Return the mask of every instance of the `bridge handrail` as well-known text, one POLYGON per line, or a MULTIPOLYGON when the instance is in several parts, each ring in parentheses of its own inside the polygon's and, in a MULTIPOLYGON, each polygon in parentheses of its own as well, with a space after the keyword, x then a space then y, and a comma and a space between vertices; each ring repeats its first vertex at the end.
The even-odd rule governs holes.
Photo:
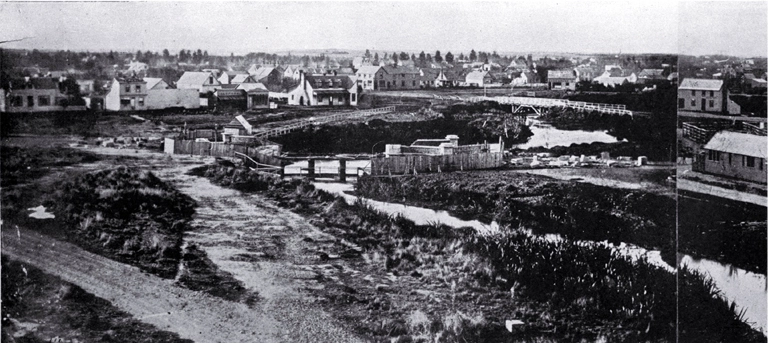
POLYGON ((353 117, 357 118, 379 113, 391 112, 395 110, 397 106, 386 106, 388 107, 377 108, 353 112, 354 113, 341 113, 323 117, 316 119, 309 119, 294 123, 270 129, 266 131, 253 134, 257 137, 267 137, 279 134, 284 132, 302 128, 313 124, 322 123, 320 124, 327 123, 337 120, 337 119, 353 117))
POLYGON ((250 157, 242 153, 238 152, 234 152, 235 155, 239 155, 248 160, 252 163, 258 167, 261 167, 261 169, 269 169, 278 170, 283 168, 279 166, 270 165, 257 162, 250 157))

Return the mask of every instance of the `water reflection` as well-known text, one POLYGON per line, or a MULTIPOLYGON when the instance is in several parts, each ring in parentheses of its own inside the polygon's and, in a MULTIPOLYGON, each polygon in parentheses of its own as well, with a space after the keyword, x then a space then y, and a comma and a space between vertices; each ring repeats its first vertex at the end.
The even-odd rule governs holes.
MULTIPOLYGON (((728 301, 737 303, 737 311, 745 310, 745 320, 754 328, 768 334, 767 309, 766 303, 768 286, 765 276, 746 271, 728 264, 724 264, 705 259, 696 259, 688 255, 682 255, 678 257, 678 265, 686 265, 690 268, 701 272, 711 277, 728 301)), ((499 231, 499 223, 493 222, 489 225, 476 220, 463 220, 455 217, 444 211, 384 202, 362 198, 375 209, 387 214, 396 215, 400 214, 420 225, 432 223, 440 223, 453 227, 471 227, 481 233, 494 233, 499 231)), ((649 250, 630 244, 623 243, 616 245, 607 242, 583 241, 578 241, 579 244, 596 244, 606 246, 624 255, 635 259, 646 258, 648 262, 674 273, 676 268, 669 265, 661 257, 660 250, 649 250)), ((355 190, 352 184, 317 182, 313 184, 319 189, 341 196, 350 204, 355 202, 359 198, 343 192, 355 190)), ((560 234, 546 234, 539 237, 551 241, 559 241, 564 239, 560 234)), ((529 229, 528 233, 534 235, 529 229)))

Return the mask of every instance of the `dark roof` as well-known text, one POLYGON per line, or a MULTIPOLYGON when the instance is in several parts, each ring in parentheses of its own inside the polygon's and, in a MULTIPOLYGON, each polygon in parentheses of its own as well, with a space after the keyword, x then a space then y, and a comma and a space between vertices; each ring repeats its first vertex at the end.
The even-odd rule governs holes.
POLYGON ((433 68, 423 68, 421 70, 424 75, 425 78, 430 79, 436 79, 439 75, 441 71, 441 69, 433 68))
POLYGON ((345 75, 306 75, 305 77, 307 82, 312 86, 314 90, 321 89, 327 89, 338 88, 349 89, 353 87, 354 83, 349 76, 345 75))
POLYGON ((766 96, 754 95, 730 95, 728 98, 740 106, 742 112, 750 113, 754 113, 758 114, 766 112, 768 105, 766 102, 766 96))
POLYGON ((14 89, 58 89, 58 84, 56 80, 52 78, 30 78, 28 81, 24 79, 17 79, 11 80, 11 88, 14 89))
POLYGON ((237 88, 240 84, 223 84, 221 85, 222 89, 233 89, 237 88))
POLYGON ((387 65, 382 67, 385 71, 386 72, 390 74, 419 74, 418 70, 411 67, 401 66, 400 67, 392 66, 387 65))

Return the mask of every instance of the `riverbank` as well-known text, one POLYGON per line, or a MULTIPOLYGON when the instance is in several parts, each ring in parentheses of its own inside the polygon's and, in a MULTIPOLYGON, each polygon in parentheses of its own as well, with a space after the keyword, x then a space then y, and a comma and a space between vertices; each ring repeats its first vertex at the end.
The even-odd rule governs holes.
MULTIPOLYGON (((760 230, 727 230, 732 224, 709 228, 715 232, 704 236, 695 234, 705 230, 707 221, 695 218, 709 218, 716 221, 759 220, 761 212, 764 220, 765 213, 749 208, 750 216, 739 217, 740 211, 724 212, 720 209, 710 208, 708 217, 698 215, 699 201, 681 197, 679 209, 675 198, 666 192, 650 192, 638 189, 626 189, 600 186, 568 180, 558 180, 543 176, 525 174, 520 171, 475 171, 386 178, 363 177, 359 179, 356 188, 359 195, 372 199, 445 210, 461 218, 478 219, 486 223, 496 220, 500 225, 513 227, 524 226, 539 234, 556 233, 572 239, 631 243, 649 250, 660 250, 663 258, 671 265, 675 265, 677 249, 676 236, 687 239, 678 247, 682 253, 709 258, 765 275, 765 229, 761 230, 763 239, 759 239, 760 230), (730 243, 712 246, 712 239, 706 237, 721 237, 730 243), (683 216, 678 226, 677 212, 683 216), (744 254, 745 249, 755 254, 744 254), (740 241, 746 245, 731 243, 740 241), (711 217, 719 212, 723 215, 711 217)), ((648 175, 655 180, 660 178, 648 175)))
MULTIPOLYGON (((474 340, 545 341, 603 340, 612 341, 675 341, 675 275, 642 259, 636 260, 618 255, 611 249, 597 245, 580 245, 568 240, 554 242, 532 236, 522 231, 505 231, 489 237, 470 230, 459 230, 436 224, 419 226, 408 220, 381 214, 362 203, 349 204, 301 181, 285 181, 239 169, 221 166, 206 166, 192 172, 225 186, 263 194, 307 217, 322 230, 359 246, 361 259, 355 262, 355 254, 327 253, 325 259, 343 259, 355 267, 357 277, 327 280, 322 290, 314 290, 329 300, 326 304, 340 313, 359 330, 380 338, 391 336, 400 339, 454 337, 448 341, 474 340), (505 321, 522 320, 524 331, 512 335, 504 329, 505 321), (372 284, 364 280, 386 276, 392 281, 385 284, 372 284), (513 256, 504 252, 517 251, 513 256)), ((684 318, 694 318, 693 313, 714 318, 739 332, 730 332, 729 340, 760 341, 766 339, 729 313, 727 303, 707 288, 702 276, 683 271, 678 276, 690 281, 690 297, 705 297, 685 308, 684 318)), ((683 338, 690 332, 720 333, 725 331, 722 326, 701 326, 697 320, 680 321, 683 338)))

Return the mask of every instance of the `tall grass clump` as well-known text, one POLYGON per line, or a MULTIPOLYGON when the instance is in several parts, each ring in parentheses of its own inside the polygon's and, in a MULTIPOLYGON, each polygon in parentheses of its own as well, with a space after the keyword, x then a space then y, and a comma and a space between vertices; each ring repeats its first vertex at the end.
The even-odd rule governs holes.
POLYGON ((51 207, 57 218, 65 223, 64 229, 68 231, 65 237, 87 249, 114 259, 135 265, 164 277, 171 277, 175 275, 180 253, 181 238, 194 211, 195 204, 193 200, 162 181, 150 172, 133 170, 123 166, 113 169, 96 171, 81 175, 60 184, 47 202, 47 206, 51 207))

